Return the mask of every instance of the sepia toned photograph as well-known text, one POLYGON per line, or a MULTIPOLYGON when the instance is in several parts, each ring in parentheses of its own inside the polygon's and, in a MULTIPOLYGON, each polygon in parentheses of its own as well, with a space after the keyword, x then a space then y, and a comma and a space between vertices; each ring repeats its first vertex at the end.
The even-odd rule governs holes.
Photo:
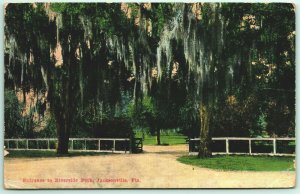
POLYGON ((290 3, 219 3, 215 2, 171 3, 116 2, 112 3, 80 3, 28 2, 28 3, 4 3, 4 132, 4 189, 11 189, 150 189, 199 188, 294 188, 296 183, 295 92, 296 75, 295 54, 295 5, 290 3))

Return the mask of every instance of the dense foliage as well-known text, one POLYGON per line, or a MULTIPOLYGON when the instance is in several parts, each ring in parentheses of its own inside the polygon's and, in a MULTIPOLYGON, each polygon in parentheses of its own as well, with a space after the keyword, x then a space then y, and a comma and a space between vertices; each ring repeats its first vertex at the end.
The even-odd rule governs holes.
MULTIPOLYGON (((32 90, 36 96, 45 95, 52 115, 46 128, 50 131, 56 130, 59 139, 58 152, 66 153, 69 136, 132 136, 132 128, 148 127, 152 134, 157 134, 158 144, 160 131, 165 128, 181 128, 183 133, 190 137, 200 136, 200 155, 205 156, 210 155, 210 136, 293 136, 295 129, 295 16, 293 4, 244 4, 219 3, 167 4, 160 3, 136 4, 75 3, 71 4, 57 3, 35 3, 33 4, 8 4, 5 10, 5 34, 6 44, 5 67, 5 88, 12 90, 18 89, 26 93, 32 90)), ((7 122, 21 119, 15 97, 6 102, 7 122)), ((14 136, 9 130, 22 130, 16 121, 14 125, 6 124, 7 135, 14 136)), ((14 94, 4 93, 7 97, 14 94)))

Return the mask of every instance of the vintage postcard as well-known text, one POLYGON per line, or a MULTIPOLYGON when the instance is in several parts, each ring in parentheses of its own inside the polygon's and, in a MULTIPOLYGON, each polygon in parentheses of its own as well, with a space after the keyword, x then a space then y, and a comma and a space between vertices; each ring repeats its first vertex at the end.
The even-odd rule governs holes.
POLYGON ((110 188, 295 188, 295 146, 295 6, 290 3, 169 3, 40 3, 23 3, 5 3, 4 8, 4 74, 5 84, 4 185, 6 189, 110 188))

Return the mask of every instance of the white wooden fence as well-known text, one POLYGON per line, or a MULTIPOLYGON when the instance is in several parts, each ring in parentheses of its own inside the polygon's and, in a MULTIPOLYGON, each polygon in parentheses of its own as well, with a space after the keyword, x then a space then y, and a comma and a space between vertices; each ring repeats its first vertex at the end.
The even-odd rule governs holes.
MULTIPOLYGON (((277 141, 295 141, 295 138, 254 138, 236 137, 213 137, 212 140, 215 141, 225 141, 226 152, 213 152, 212 155, 261 155, 280 156, 295 156, 295 153, 278 153, 277 150, 277 141), (273 148, 272 152, 268 153, 262 153, 252 152, 252 141, 271 141, 272 143, 273 148), (248 148, 248 152, 236 152, 230 151, 229 147, 231 147, 229 145, 231 141, 247 141, 249 146, 248 148)), ((195 139, 190 139, 189 154, 192 155, 197 155, 198 153, 199 152, 195 152, 194 149, 191 149, 191 144, 192 142, 196 143, 200 141, 200 139, 198 138, 193 138, 195 139)))
MULTIPOLYGON (((88 152, 101 152, 124 153, 130 153, 130 147, 131 147, 129 138, 70 138, 69 141, 70 145, 69 146, 69 151, 88 152), (116 144, 119 142, 124 142, 123 149, 116 149, 116 144), (87 147, 87 142, 93 142, 96 146, 92 149, 87 147), (81 145, 83 145, 83 148, 75 148, 74 143, 78 142, 76 143, 80 142, 81 145), (101 147, 101 143, 104 144, 102 143, 106 142, 106 146, 101 147), (111 142, 108 145, 107 142, 111 142)), ((58 141, 56 138, 36 138, 34 139, 4 139, 5 144, 7 150, 54 150, 56 149, 56 145, 58 141), (35 146, 30 146, 30 142, 35 142, 35 146), (21 146, 21 143, 26 144, 21 146), (40 145, 43 144, 43 146, 40 145)))

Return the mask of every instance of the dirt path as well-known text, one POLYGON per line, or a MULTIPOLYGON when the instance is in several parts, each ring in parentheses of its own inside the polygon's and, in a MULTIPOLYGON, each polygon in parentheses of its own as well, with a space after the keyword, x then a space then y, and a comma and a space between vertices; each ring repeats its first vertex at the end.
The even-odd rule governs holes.
POLYGON ((4 183, 6 188, 235 188, 272 187, 292 187, 295 183, 295 172, 227 172, 195 167, 177 162, 176 158, 187 153, 187 145, 181 145, 179 146, 144 146, 145 153, 141 154, 117 154, 98 156, 92 156, 56 158, 24 159, 4 159, 4 183), (40 182, 35 182, 38 178, 40 182))

